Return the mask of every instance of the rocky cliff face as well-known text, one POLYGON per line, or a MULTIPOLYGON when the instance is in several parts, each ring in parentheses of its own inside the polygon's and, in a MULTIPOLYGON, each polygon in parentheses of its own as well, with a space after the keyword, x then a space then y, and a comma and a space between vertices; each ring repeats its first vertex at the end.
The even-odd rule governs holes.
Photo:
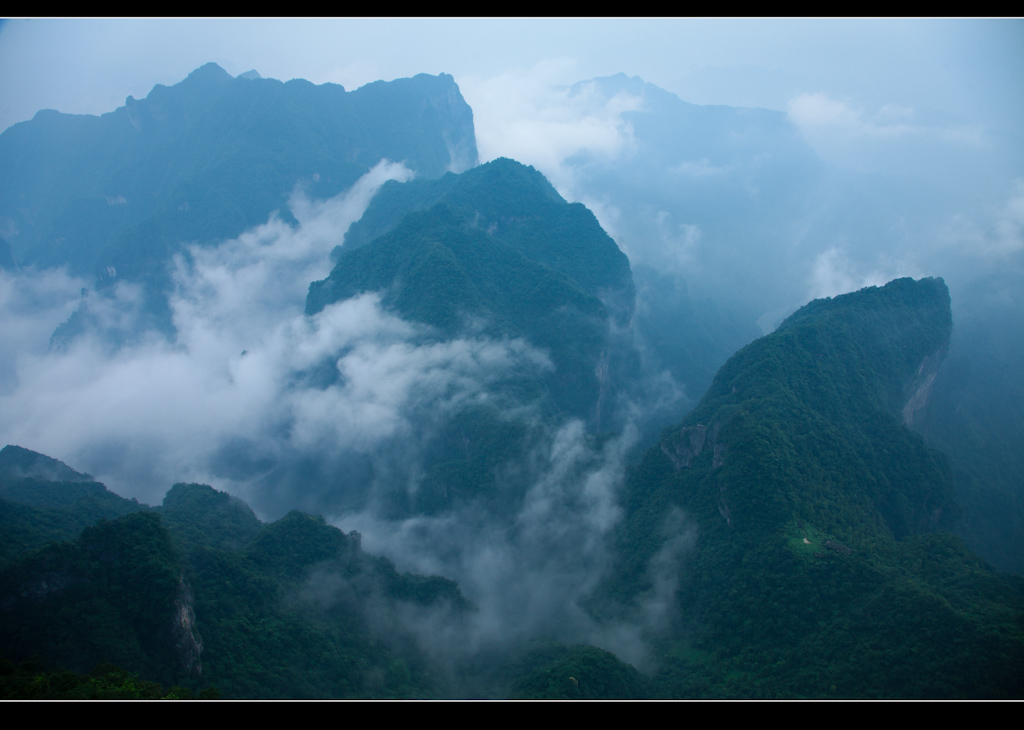
POLYGON ((465 101, 453 77, 443 73, 439 77, 447 87, 446 92, 433 96, 433 106, 442 121, 441 134, 448 148, 449 160, 447 171, 458 174, 478 165, 479 159, 475 138, 475 130, 471 108, 465 101))
POLYGON ((913 427, 918 416, 928 405, 933 385, 948 351, 948 339, 937 350, 923 359, 915 375, 906 388, 908 396, 901 413, 904 426, 913 427))
POLYGON ((203 649, 203 643, 196 626, 196 619, 194 609, 194 594, 183 573, 179 578, 179 587, 174 603, 172 626, 176 649, 183 669, 189 676, 202 674, 202 666, 200 658, 203 649))

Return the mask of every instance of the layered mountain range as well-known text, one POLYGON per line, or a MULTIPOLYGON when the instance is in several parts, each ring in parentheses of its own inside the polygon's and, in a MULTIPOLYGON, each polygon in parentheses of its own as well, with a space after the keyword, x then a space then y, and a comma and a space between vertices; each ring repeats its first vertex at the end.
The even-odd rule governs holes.
MULTIPOLYGON (((86 673, 106 661, 149 681, 233 697, 1021 697, 1024 693, 1024 579, 995 571, 954 533, 977 534, 991 508, 970 484, 964 455, 934 449, 964 424, 942 429, 944 367, 955 333, 950 293, 942 278, 905 279, 807 303, 755 341, 756 323, 786 285, 757 280, 758 259, 745 260, 735 273, 746 297, 731 303, 713 293, 728 281, 729 241, 753 235, 765 220, 733 210, 764 206, 779 220, 830 174, 779 114, 692 106, 635 78, 601 79, 602 93, 634 93, 651 102, 633 115, 643 169, 662 149, 674 171, 630 182, 601 160, 576 159, 580 185, 630 192, 618 198, 632 262, 584 205, 568 202, 537 169, 503 158, 478 166, 470 112, 451 77, 417 77, 347 92, 336 86, 229 76, 213 64, 100 118, 45 113, 0 135, 0 219, 12 255, 1 274, 21 277, 55 263, 95 277, 97 296, 120 297, 120 279, 142 288, 136 337, 163 339, 176 358, 207 356, 180 329, 181 256, 198 257, 270 218, 299 238, 310 224, 288 211, 297 190, 315 202, 338 196, 383 161, 402 162, 412 179, 386 181, 348 230, 330 230, 336 245, 288 329, 302 364, 279 374, 266 349, 232 356, 227 382, 267 382, 298 408, 266 426, 265 447, 251 431, 196 453, 194 470, 245 492, 246 500, 206 485, 178 483, 156 508, 125 498, 53 458, 10 444, 0 454, 0 642, 5 692, 117 692, 52 672, 86 673), (692 219, 701 211, 719 223, 703 228, 723 249, 693 258, 710 276, 697 286, 656 251, 654 229, 692 219), (349 419, 357 425, 345 442, 308 433, 349 419), (673 137, 663 121, 679 117, 693 134, 673 137), (688 182, 669 191, 672 174, 688 182)), ((94 328, 85 302, 52 340, 62 359, 109 347, 112 363, 130 362, 132 343, 94 328)), ((1000 556, 1015 550, 1004 540, 989 543, 1000 556)))

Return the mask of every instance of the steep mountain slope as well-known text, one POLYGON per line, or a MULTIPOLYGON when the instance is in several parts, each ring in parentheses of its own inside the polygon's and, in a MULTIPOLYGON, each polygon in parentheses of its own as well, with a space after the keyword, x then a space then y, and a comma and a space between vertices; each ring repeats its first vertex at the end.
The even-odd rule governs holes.
POLYGON ((610 317, 628 325, 634 292, 628 261, 584 206, 566 204, 539 172, 505 158, 456 176, 450 175, 438 181, 386 185, 363 218, 372 221, 363 227, 387 232, 368 243, 361 241, 343 249, 329 279, 311 284, 305 313, 314 314, 329 304, 369 291, 387 290, 383 303, 409 319, 431 325, 449 338, 472 327, 492 337, 522 337, 550 353, 555 368, 548 391, 560 410, 570 415, 600 421, 601 394, 609 385, 600 378, 599 362, 608 356, 610 317))
MULTIPOLYGON (((1000 568, 1024 574, 1024 394, 1020 323, 1024 321, 1024 252, 1019 244, 1018 183, 992 166, 981 184, 970 184, 968 170, 988 155, 975 147, 960 176, 923 174, 928 165, 902 165, 899 173, 859 173, 819 159, 802 132, 816 128, 792 108, 790 112, 692 104, 641 79, 619 75, 580 82, 565 91, 574 114, 583 108, 602 124, 617 118, 620 147, 614 154, 584 152, 562 161, 562 183, 570 185, 574 198, 591 203, 630 258, 639 295, 635 327, 655 368, 668 368, 694 406, 726 359, 743 345, 771 329, 806 299, 845 290, 903 272, 942 271, 953 293, 955 327, 949 355, 935 381, 930 405, 911 425, 953 460, 958 500, 966 513, 958 531, 971 547, 1000 568), (1013 244, 1000 245, 995 231, 1012 231, 1013 244), (976 221, 977 232, 968 232, 967 220, 976 221)), ((952 144, 936 147, 935 159, 957 159, 965 151, 952 144)), ((1007 148, 993 138, 990 150, 1007 148)))
MULTIPOLYGON (((451 665, 423 650, 417 626, 444 627, 447 636, 465 636, 468 606, 455 584, 442 578, 399 574, 388 561, 363 554, 356 533, 346 534, 298 511, 263 526, 243 502, 200 485, 175 485, 158 511, 142 511, 88 528, 75 540, 16 555, 0 575, 1 652, 17 660, 31 653, 81 672, 110 659, 148 679, 198 688, 213 683, 229 697, 443 696, 510 693, 525 697, 1021 697, 1024 659, 1024 580, 995 572, 946 531, 958 518, 949 463, 904 425, 923 409, 950 335, 950 303, 941 279, 905 280, 804 306, 774 333, 747 346, 724 366, 698 408, 646 455, 628 479, 615 575, 589 603, 595 618, 643 624, 656 656, 656 674, 649 679, 601 649, 540 643, 533 649, 492 650, 451 665)), ((93 483, 57 461, 10 446, 0 456, 6 476, 5 497, 79 507, 93 483)))
POLYGON ((640 607, 675 599, 678 606, 662 676, 666 692, 774 696, 971 697, 1020 696, 1024 641, 1024 580, 997 574, 948 533, 958 517, 949 462, 904 425, 922 404, 950 339, 950 297, 941 279, 904 280, 810 304, 785 321, 776 332, 745 347, 724 366, 698 407, 647 454, 630 479, 621 540, 622 568, 607 594, 640 607), (741 672, 726 682, 723 672, 741 672))
POLYGON ((46 110, 0 134, 0 230, 11 246, 17 263, 68 267, 72 273, 97 277, 102 287, 124 280, 146 282, 157 289, 166 284, 165 265, 184 243, 221 241, 265 221, 273 210, 282 210, 298 184, 313 198, 328 198, 346 189, 383 158, 404 163, 422 177, 438 177, 450 169, 463 170, 477 163, 472 113, 450 75, 371 83, 351 93, 334 84, 315 85, 303 80, 283 82, 244 75, 234 78, 211 62, 172 87, 156 86, 144 100, 127 99, 125 106, 101 117, 68 115, 46 110))
MULTIPOLYGON (((525 462, 527 448, 541 430, 575 417, 586 421, 593 431, 613 429, 618 391, 627 388, 637 360, 626 335, 635 296, 628 261, 585 206, 565 203, 538 171, 503 158, 458 175, 447 175, 439 180, 385 185, 342 250, 328 279, 311 284, 306 305, 307 316, 366 292, 381 292, 383 307, 424 326, 424 342, 449 341, 458 338, 485 338, 492 341, 522 341, 535 353, 459 413, 428 456, 426 488, 420 490, 414 511, 444 508, 467 497, 494 495, 498 466, 525 462)), ((504 491, 514 501, 527 488, 525 484, 504 491)))
MULTIPOLYGON (((415 180, 408 183, 386 182, 361 219, 351 226, 339 255, 347 255, 389 232, 409 213, 429 209, 441 202, 453 212, 465 227, 484 232, 489 236, 507 244, 529 259, 545 265, 571 279, 590 295, 610 299, 622 299, 626 307, 631 306, 632 284, 628 260, 597 223, 595 217, 581 204, 567 204, 544 177, 533 168, 506 158, 500 158, 459 175, 449 174, 438 180, 415 180)), ((313 291, 307 313, 323 308, 313 291)), ((336 276, 345 270, 338 267, 336 276)))

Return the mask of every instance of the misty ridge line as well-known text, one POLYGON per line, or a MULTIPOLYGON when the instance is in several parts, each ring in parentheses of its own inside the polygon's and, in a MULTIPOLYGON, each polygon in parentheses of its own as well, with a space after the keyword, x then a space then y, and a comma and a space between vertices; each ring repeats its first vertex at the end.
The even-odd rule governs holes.
MULTIPOLYGON (((381 311, 379 295, 367 295, 332 305, 311 318, 298 314, 309 281, 322 277, 327 254, 385 179, 408 179, 408 170, 384 161, 346 194, 318 204, 293 195, 296 228, 276 218, 216 247, 192 248, 173 259, 175 287, 170 297, 177 337, 172 343, 156 333, 143 334, 137 343, 110 349, 102 340, 104 330, 131 328, 114 315, 137 304, 138 295, 128 283, 115 288, 112 304, 89 307, 96 327, 60 351, 35 351, 29 365, 18 369, 20 388, 6 397, 9 412, 46 414, 60 425, 49 432, 83 455, 103 453, 102 441, 113 438, 142 454, 116 454, 123 464, 147 469, 129 476, 135 495, 144 477, 154 503, 169 482, 204 482, 247 498, 245 482, 219 477, 201 466, 224 440, 250 439, 258 452, 288 459, 287 449, 310 455, 344 448, 371 452, 380 441, 413 438, 407 418, 429 406, 434 421, 482 395, 487 384, 506 370, 524 367, 551 369, 550 359, 520 340, 457 339, 430 345, 416 326, 381 311), (345 352, 336 365, 345 387, 303 389, 299 375, 335 352, 345 352), (63 408, 57 415, 38 405, 42 398, 63 408)), ((338 527, 359 527, 369 549, 389 553, 402 565, 433 573, 456 573, 485 610, 481 641, 516 635, 523 637, 556 619, 563 630, 574 624, 558 614, 592 587, 604 561, 602 537, 617 523, 614 492, 623 473, 622 454, 605 450, 612 464, 598 463, 588 477, 577 472, 594 457, 587 447, 582 423, 574 420, 559 431, 539 473, 518 519, 514 544, 494 539, 494 526, 455 540, 467 565, 429 559, 439 531, 452 538, 452 517, 435 525, 413 517, 418 534, 430 529, 433 538, 412 549, 403 544, 404 528, 357 515, 334 518, 338 527), (526 603, 513 605, 506 600, 512 584, 526 603), (560 538, 539 550, 537 542, 550 530, 560 538), (568 503, 579 508, 572 523, 564 523, 568 503), (583 555, 562 566, 560 557, 577 554, 583 545, 583 555)), ((45 425, 21 418, 22 439, 45 425)), ((120 486, 99 465, 94 468, 116 490, 120 486)))
MULTIPOLYGON (((574 112, 562 114, 558 123, 563 124, 582 115, 587 119, 600 120, 603 132, 578 136, 586 142, 575 142, 576 146, 568 155, 564 150, 554 153, 553 159, 565 159, 594 149, 596 144, 608 158, 621 157, 625 150, 637 151, 638 145, 633 124, 626 115, 649 110, 650 104, 645 101, 649 88, 621 90, 609 96, 604 93, 597 82, 586 82, 573 88, 560 90, 561 99, 573 105, 574 112)), ((208 304, 196 291, 197 283, 182 284, 189 275, 209 279, 204 283, 214 291, 220 291, 218 304, 225 308, 233 300, 238 308, 250 308, 264 305, 271 308, 281 294, 254 301, 229 290, 226 285, 229 278, 225 262, 217 262, 207 254, 202 264, 189 274, 181 271, 182 257, 174 259, 179 269, 176 273, 175 317, 184 320, 194 316, 194 309, 199 303, 208 304)), ((858 283, 853 275, 837 270, 837 263, 847 268, 853 264, 838 248, 832 248, 820 255, 815 264, 817 294, 854 286, 858 283)), ((302 275, 275 277, 266 276, 261 263, 246 267, 234 262, 232 274, 239 288, 267 291, 280 280, 294 281, 298 292, 301 278, 311 281, 319 276, 302 275)), ((208 324, 191 329, 185 325, 185 337, 204 338, 204 345, 212 345, 218 335, 208 324)), ((680 230, 685 230, 686 243, 683 249, 692 251, 700 243, 701 231, 698 225, 683 224, 680 230)), ((311 204, 293 196, 292 214, 298 219, 309 222, 311 204)), ((295 237, 290 246, 279 249, 302 251, 308 242, 295 237)), ((859 280, 862 285, 879 283, 882 275, 875 272, 859 280)), ((131 293, 122 287, 118 292, 122 301, 131 299, 131 293)), ((572 170, 563 166, 562 180, 572 180, 572 170)), ((659 212, 658 218, 664 228, 669 215, 665 210, 659 212)), ((133 308, 128 300, 124 309, 129 317, 133 308)), ((239 317, 234 324, 238 331, 242 329, 243 322, 239 317)), ((201 257, 203 253, 193 248, 190 256, 201 257)), ((234 342, 243 350, 250 354, 244 343, 234 342)), ((706 165, 701 170, 710 169, 706 158, 701 158, 706 165)), ((242 236, 236 245, 244 249, 242 236)), ((223 245, 212 250, 226 251, 223 245)), ((254 325, 252 329, 264 329, 261 325, 254 325)), ((335 226, 335 234, 339 233, 341 226, 335 226)), ((112 314, 102 313, 108 321, 112 314)), ((256 232, 256 236, 273 234, 256 232)), ((262 318, 247 321, 264 322, 262 318)), ((694 256, 688 253, 687 258, 692 261, 694 256)), ((115 323, 113 329, 124 327, 115 323)), ((200 342, 193 343, 198 351, 200 342)), ((240 250, 233 255, 241 256, 240 250)))
MULTIPOLYGON (((665 660, 658 643, 679 630, 679 593, 706 534, 698 518, 673 503, 648 531, 659 544, 642 560, 642 591, 597 619, 593 599, 619 571, 617 546, 629 524, 624 494, 641 453, 698 402, 722 364, 745 345, 774 329, 802 303, 948 267, 953 292, 988 291, 973 316, 1020 311, 1013 259, 1024 247, 1021 182, 998 205, 939 208, 953 198, 928 189, 912 207, 897 181, 852 175, 820 160, 785 113, 691 106, 639 79, 622 76, 529 93, 561 103, 537 120, 512 119, 507 130, 566 200, 583 200, 624 253, 635 290, 627 306, 604 291, 597 309, 578 319, 607 328, 601 357, 588 365, 600 386, 596 420, 559 412, 523 384, 559 375, 558 353, 482 316, 463 316, 451 332, 405 315, 390 302, 415 278, 408 268, 383 288, 368 288, 304 315, 307 295, 332 272, 334 250, 374 205, 404 205, 430 182, 404 164, 382 159, 345 191, 321 200, 296 185, 285 207, 236 236, 183 246, 167 259, 169 332, 145 317, 149 284, 116 278, 92 291, 65 269, 0 269, 0 337, 13 345, 0 360, 0 430, 10 442, 56 455, 122 492, 155 504, 171 483, 198 482, 243 498, 267 521, 294 507, 323 515, 337 528, 360 533, 366 550, 389 557, 402 570, 454 579, 475 608, 469 615, 410 605, 381 611, 375 631, 382 637, 399 628, 450 674, 465 661, 544 637, 605 648, 646 673, 658 672, 665 660), (459 474, 442 459, 489 438, 505 447, 495 464, 476 468, 493 482, 494 503, 454 500, 459 474), (659 159, 673 113, 689 121, 707 152, 672 147, 659 159), (531 154, 523 129, 558 129, 531 154), (449 508, 416 510, 430 490, 442 489, 449 508), (61 323, 81 327, 73 337, 55 337, 61 323)), ((451 231, 428 243, 423 272, 460 271, 449 254, 486 237, 514 236, 515 215, 478 227, 448 198, 447 207, 414 208, 402 221, 449 221, 451 231)), ((311 573, 295 600, 328 607, 349 599, 346 581, 326 570, 311 573)), ((844 119, 854 135, 865 126, 819 98, 797 106, 808 125, 844 119)), ((914 135, 913 125, 881 134, 872 121, 867 132, 880 137, 914 135)), ((964 144, 963 138, 929 134, 930 144, 964 144)))
MULTIPOLYGON (((624 149, 636 149, 636 141, 632 125, 623 119, 623 114, 644 110, 643 94, 632 94, 621 91, 605 100, 594 81, 575 87, 566 97, 579 107, 576 114, 591 114, 596 108, 604 120, 612 123, 611 131, 597 135, 601 145, 612 145, 608 154, 615 158, 624 149), (622 143, 622 135, 626 135, 627 143, 622 143)), ((855 285, 856 280, 850 275, 835 270, 835 262, 840 260, 849 267, 848 258, 842 255, 839 249, 833 248, 822 254, 815 264, 815 277, 818 282, 818 293, 855 285)), ((175 316, 188 316, 188 298, 190 294, 186 292, 179 297, 175 316)), ((246 283, 251 286, 273 282, 270 277, 260 277, 259 266, 250 268, 250 272, 258 278, 246 283)), ((687 240, 699 241, 700 227, 687 225, 687 240)), ((217 264, 207 260, 204 270, 208 269, 206 276, 223 276, 223 272, 217 273, 217 264)), ((861 284, 879 283, 881 275, 876 273, 862 279, 861 284)), ((295 217, 309 216, 309 212, 301 212, 293 205, 295 217)), ((594 146, 590 144, 576 147, 574 154, 594 146)), ((661 211, 658 218, 664 221, 668 213, 661 211)), ((128 294, 122 289, 121 298, 127 298, 128 294)), ((231 297, 231 293, 222 293, 222 298, 231 297)), ((196 332, 194 336, 206 336, 201 332, 196 332)), ((258 302, 245 302, 251 307, 258 302)), ((691 248, 696 244, 690 243, 687 247, 691 248)), ((235 276, 241 280, 241 273, 235 276)), ((199 253, 192 251, 193 257, 199 253)), ((240 304, 246 300, 239 299, 240 304)), ((179 281, 182 275, 178 272, 179 281)))
MULTIPOLYGON (((315 366, 328 352, 351 350, 345 359, 350 393, 361 395, 362 406, 353 404, 350 410, 366 417, 361 432, 368 443, 374 441, 373 414, 378 413, 383 435, 396 425, 403 397, 411 385, 407 362, 416 356, 416 328, 379 310, 372 297, 341 305, 308 320, 300 314, 309 282, 324 276, 328 253, 354 219, 358 219, 375 189, 386 179, 407 179, 409 172, 384 161, 348 194, 314 205, 300 196, 293 198, 301 224, 294 229, 277 218, 216 248, 190 249, 187 263, 183 255, 174 258, 175 287, 171 300, 177 337, 170 343, 154 334, 141 336, 141 344, 110 352, 97 338, 76 339, 67 352, 32 352, 32 365, 21 367, 22 388, 6 396, 12 413, 40 412, 21 400, 36 387, 41 395, 56 384, 85 391, 85 402, 67 403, 65 418, 84 412, 106 412, 115 419, 117 410, 102 390, 121 391, 116 401, 125 405, 139 398, 161 398, 144 384, 152 376, 171 394, 166 399, 137 405, 138 412, 150 411, 185 418, 194 429, 154 424, 148 428, 165 436, 204 430, 202 424, 223 421, 214 414, 249 405, 257 411, 273 407, 267 388, 281 388, 289 376, 315 366), (371 378, 374 361, 393 383, 389 388, 371 378), (208 414, 188 416, 204 402, 217 404, 208 414), (187 397, 192 391, 205 394, 199 401, 187 397), (122 395, 135 382, 137 392, 122 395)), ((419 381, 420 388, 431 384, 448 365, 455 379, 460 370, 500 366, 505 352, 456 342, 446 349, 439 345, 423 350, 430 375, 419 381)), ((111 305, 90 306, 99 332, 119 328, 116 312, 130 311, 137 298, 130 284, 116 290, 111 305)), ((219 433, 247 432, 243 424, 262 421, 253 411, 220 425, 219 433)), ((295 405, 314 418, 327 407, 303 402, 301 396, 295 405)), ((172 476, 166 472, 153 489, 194 474, 172 476)), ((147 423, 137 421, 125 433, 147 431, 147 423)), ((548 367, 543 356, 524 353, 540 367, 548 367)), ((208 431, 189 447, 211 441, 208 431)), ((78 438, 87 438, 93 429, 84 425, 78 438)), ((77 287, 78 281, 68 280, 64 291, 77 287)), ((80 445, 72 451, 89 452, 91 447, 80 445)), ((69 395, 66 390, 53 396, 58 401, 69 395)), ((30 428, 16 437, 32 437, 30 428)), ((313 438, 305 430, 299 440, 313 438)), ((178 467, 192 460, 185 456, 178 467)))

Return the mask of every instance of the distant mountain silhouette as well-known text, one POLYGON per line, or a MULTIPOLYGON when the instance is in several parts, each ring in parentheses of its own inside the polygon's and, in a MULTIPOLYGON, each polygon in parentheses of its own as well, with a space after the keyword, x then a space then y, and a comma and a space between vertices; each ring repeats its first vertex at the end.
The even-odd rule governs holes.
POLYGON ((167 323, 166 305, 161 303, 170 257, 185 244, 217 242, 264 222, 275 209, 287 218, 286 202, 299 183, 313 197, 326 198, 343 191, 384 158, 403 163, 427 179, 478 163, 471 111, 450 75, 426 76, 369 84, 351 93, 336 84, 315 85, 302 79, 283 82, 248 73, 234 79, 212 62, 192 72, 185 80, 169 88, 158 84, 144 100, 128 97, 124 106, 103 116, 72 115, 46 110, 0 134, 0 225, 20 265, 67 266, 71 273, 95 277, 102 288, 122 279, 146 284, 148 307, 167 323))

